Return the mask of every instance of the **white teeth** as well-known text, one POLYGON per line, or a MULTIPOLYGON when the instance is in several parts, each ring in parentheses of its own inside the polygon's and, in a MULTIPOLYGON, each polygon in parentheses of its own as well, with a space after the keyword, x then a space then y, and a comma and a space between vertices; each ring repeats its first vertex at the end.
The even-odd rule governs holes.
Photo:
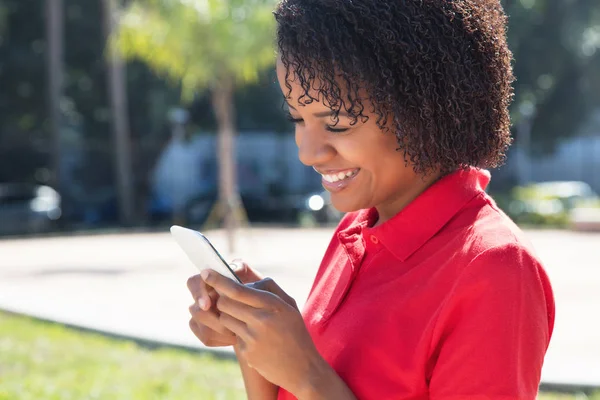
POLYGON ((332 174, 322 175, 323 179, 331 183, 337 182, 341 180, 343 180, 352 176, 356 173, 356 169, 355 171, 341 172, 336 174, 332 174))

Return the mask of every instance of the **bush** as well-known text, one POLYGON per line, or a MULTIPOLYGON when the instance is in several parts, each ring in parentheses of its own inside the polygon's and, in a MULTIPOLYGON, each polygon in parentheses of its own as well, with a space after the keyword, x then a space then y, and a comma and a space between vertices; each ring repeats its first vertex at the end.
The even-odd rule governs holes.
POLYGON ((581 208, 600 207, 600 199, 591 189, 588 185, 582 182, 545 182, 522 186, 517 186, 507 193, 497 193, 492 195, 499 207, 505 211, 517 224, 553 227, 566 227, 570 224, 572 211, 581 208))

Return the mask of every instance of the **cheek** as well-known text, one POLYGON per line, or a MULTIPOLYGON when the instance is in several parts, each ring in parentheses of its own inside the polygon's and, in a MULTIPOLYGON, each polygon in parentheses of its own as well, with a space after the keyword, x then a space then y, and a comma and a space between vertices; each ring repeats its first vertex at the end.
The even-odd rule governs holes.
POLYGON ((379 184, 388 181, 398 168, 404 168, 404 162, 402 153, 395 150, 398 146, 395 135, 380 130, 375 123, 369 123, 368 126, 364 126, 354 132, 348 136, 342 136, 334 141, 334 145, 339 155, 347 161, 346 165, 360 167, 366 175, 379 184))
POLYGON ((399 146, 397 137, 392 133, 390 132, 386 132, 382 134, 381 146, 386 149, 388 154, 403 154, 397 150, 399 146))
POLYGON ((370 144, 362 146, 364 157, 364 161, 365 167, 373 173, 379 175, 383 175, 388 177, 397 173, 399 169, 404 169, 405 165, 403 154, 396 150, 398 146, 395 138, 392 134, 379 132, 372 139, 370 144))
POLYGON ((405 163, 405 158, 402 152, 396 150, 397 146, 394 141, 387 140, 385 146, 381 146, 376 157, 373 157, 369 167, 370 174, 377 186, 376 190, 381 190, 385 192, 393 192, 406 184, 406 182, 412 180, 414 172, 410 164, 405 163))

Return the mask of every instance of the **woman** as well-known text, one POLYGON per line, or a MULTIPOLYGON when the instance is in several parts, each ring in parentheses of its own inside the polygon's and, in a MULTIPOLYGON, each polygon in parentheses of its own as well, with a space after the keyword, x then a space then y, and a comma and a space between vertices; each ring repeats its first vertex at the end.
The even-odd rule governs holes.
POLYGON ((235 346, 250 399, 535 399, 543 361, 554 326, 554 303, 550 283, 536 255, 517 227, 500 211, 484 191, 490 177, 483 168, 499 166, 510 143, 508 106, 512 95, 511 55, 505 41, 505 17, 498 0, 282 0, 275 13, 278 26, 278 78, 294 124, 300 160, 321 175, 335 208, 347 213, 339 225, 326 252, 302 314, 295 308, 295 302, 270 280, 264 280, 244 263, 238 269, 246 287, 207 271, 187 282, 196 303, 191 308, 191 331, 207 346, 235 346))

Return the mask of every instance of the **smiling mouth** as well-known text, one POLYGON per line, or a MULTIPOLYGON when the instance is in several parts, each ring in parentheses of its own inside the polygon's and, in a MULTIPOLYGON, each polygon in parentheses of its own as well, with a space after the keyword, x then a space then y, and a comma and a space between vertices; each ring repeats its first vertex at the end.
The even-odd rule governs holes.
POLYGON ((319 172, 322 177, 326 182, 333 183, 340 182, 353 177, 360 171, 360 167, 356 169, 344 171, 341 171, 337 173, 328 174, 324 174, 319 172))

